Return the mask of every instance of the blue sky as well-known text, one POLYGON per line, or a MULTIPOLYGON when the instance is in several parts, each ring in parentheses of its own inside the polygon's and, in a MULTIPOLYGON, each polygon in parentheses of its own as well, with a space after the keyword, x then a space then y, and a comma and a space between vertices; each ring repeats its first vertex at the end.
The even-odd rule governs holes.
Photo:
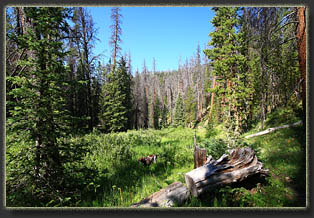
MULTIPOLYGON (((121 14, 123 15, 122 24, 122 54, 130 52, 131 56, 133 73, 137 68, 142 71, 144 59, 148 70, 152 69, 153 58, 155 58, 157 71, 178 69, 179 58, 183 64, 186 58, 189 58, 195 54, 198 42, 202 48, 209 43, 210 37, 208 36, 209 32, 213 31, 210 21, 215 13, 208 7, 121 7, 121 14)), ((111 11, 111 7, 87 7, 92 16, 98 32, 97 36, 100 40, 95 44, 94 54, 104 54, 103 59, 105 64, 110 56, 109 38, 111 33, 109 27, 113 23, 110 19, 111 11)))

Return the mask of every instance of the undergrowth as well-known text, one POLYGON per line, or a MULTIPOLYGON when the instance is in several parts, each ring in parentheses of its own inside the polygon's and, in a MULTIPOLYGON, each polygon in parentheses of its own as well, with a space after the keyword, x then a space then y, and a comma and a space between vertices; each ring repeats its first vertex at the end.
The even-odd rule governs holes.
MULTIPOLYGON (((222 154, 227 153, 225 134, 220 124, 210 129, 200 128, 195 130, 187 128, 167 128, 160 130, 134 130, 121 133, 103 134, 97 131, 81 136, 71 136, 64 138, 60 138, 58 142, 64 170, 64 188, 68 192, 60 193, 54 193, 50 190, 38 190, 30 181, 33 171, 32 167, 27 165, 31 163, 34 157, 33 142, 13 132, 7 132, 6 145, 6 206, 12 207, 21 206, 34 206, 63 207, 67 206, 80 207, 128 207, 144 198, 176 181, 185 182, 184 174, 193 169, 193 137, 196 130, 197 142, 200 147, 206 148, 208 154, 217 160, 222 154), (157 162, 145 168, 137 162, 138 158, 155 153, 158 157, 157 162)), ((182 207, 268 207, 305 206, 305 189, 306 185, 305 132, 302 126, 284 129, 262 136, 244 140, 244 136, 258 131, 258 124, 252 130, 244 135, 239 142, 238 146, 242 147, 249 146, 253 148, 258 158, 271 173, 264 183, 252 183, 250 188, 231 186, 226 186, 205 194, 199 198, 190 197, 182 207)), ((265 122, 270 127, 280 124, 284 121, 275 117, 287 113, 278 111, 265 122)), ((290 115, 286 115, 285 122, 289 117, 289 123, 297 120, 296 116, 290 110, 290 115)))

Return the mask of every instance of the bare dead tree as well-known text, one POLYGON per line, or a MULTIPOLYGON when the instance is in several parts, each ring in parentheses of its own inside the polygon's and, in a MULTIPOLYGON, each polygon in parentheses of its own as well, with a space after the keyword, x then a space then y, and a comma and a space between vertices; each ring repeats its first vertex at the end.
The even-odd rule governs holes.
POLYGON ((116 58, 119 53, 121 50, 120 43, 122 42, 121 38, 122 32, 121 23, 122 25, 122 17, 121 10, 119 7, 115 7, 111 9, 111 19, 113 23, 114 24, 110 25, 110 28, 112 32, 111 38, 109 42, 110 46, 112 46, 112 70, 113 70, 116 64, 116 58))

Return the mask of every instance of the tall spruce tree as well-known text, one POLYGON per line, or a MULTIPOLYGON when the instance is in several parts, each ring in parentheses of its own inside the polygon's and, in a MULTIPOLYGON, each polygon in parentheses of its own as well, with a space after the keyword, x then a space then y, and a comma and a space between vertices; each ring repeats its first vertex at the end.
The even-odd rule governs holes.
POLYGON ((31 148, 32 153, 27 161, 32 160, 33 178, 34 185, 50 191, 60 190, 62 185, 62 164, 57 143, 58 138, 66 135, 69 129, 68 124, 69 117, 65 105, 65 95, 64 88, 68 85, 66 79, 67 71, 64 65, 64 59, 67 53, 65 52, 62 39, 67 33, 68 25, 66 22, 70 9, 50 7, 28 7, 24 9, 26 19, 31 20, 32 25, 23 35, 13 34, 9 37, 16 42, 20 49, 28 50, 30 55, 24 60, 18 63, 21 67, 21 71, 18 75, 10 76, 7 79, 17 86, 12 88, 8 94, 17 100, 14 104, 14 109, 10 111, 11 117, 8 121, 9 125, 8 128, 18 131, 25 136, 29 136, 29 138, 34 144, 35 149, 31 148))
POLYGON ((115 71, 110 71, 106 82, 103 87, 103 105, 101 105, 103 108, 100 118, 102 127, 106 132, 113 132, 124 131, 130 128, 131 122, 130 124, 131 116, 130 111, 132 107, 131 102, 131 79, 128 73, 127 64, 122 56, 115 71))
POLYGON ((176 127, 180 126, 184 126, 185 122, 185 117, 183 100, 181 96, 181 93, 179 93, 177 97, 177 98, 174 109, 174 113, 173 126, 176 127))
POLYGON ((214 47, 204 51, 211 61, 211 64, 213 68, 213 75, 217 77, 218 86, 215 90, 221 100, 223 109, 223 116, 228 132, 228 137, 230 140, 230 145, 233 146, 237 137, 239 136, 243 128, 242 122, 246 107, 245 108, 246 96, 251 90, 246 88, 246 71, 247 67, 246 58, 241 52, 241 35, 236 32, 236 28, 239 24, 238 13, 238 8, 232 7, 214 7, 213 10, 215 11, 216 15, 211 22, 216 29, 210 35, 212 38, 209 44, 214 47))

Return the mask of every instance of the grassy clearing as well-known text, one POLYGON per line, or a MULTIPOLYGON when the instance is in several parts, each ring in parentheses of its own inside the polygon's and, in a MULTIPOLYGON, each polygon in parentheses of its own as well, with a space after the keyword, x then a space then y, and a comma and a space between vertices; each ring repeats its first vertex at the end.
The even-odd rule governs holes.
MULTIPOLYGON (((106 206, 126 207, 141 200, 142 199, 176 181, 184 182, 184 173, 193 169, 193 137, 194 131, 191 129, 179 128, 173 129, 134 131, 129 131, 126 133, 117 134, 128 140, 129 152, 133 155, 123 162, 128 163, 118 168, 114 166, 108 168, 105 162, 102 161, 103 153, 97 148, 95 153, 92 153, 90 157, 85 160, 87 165, 92 162, 96 163, 99 172, 108 170, 103 181, 99 183, 99 189, 97 189, 96 199, 89 199, 83 200, 80 206, 97 206, 101 207, 106 206), (157 163, 145 168, 138 164, 137 159, 142 156, 146 156, 150 154, 158 154, 157 163)), ((205 134, 204 130, 199 130, 197 134, 200 141, 205 134)), ((105 135, 99 135, 100 138, 105 135)))
MULTIPOLYGON (((73 190, 71 195, 64 199, 62 203, 58 203, 53 201, 44 203, 32 198, 32 187, 25 193, 25 189, 20 191, 10 189, 19 185, 15 183, 16 175, 20 175, 26 185, 29 175, 21 171, 20 164, 25 164, 18 158, 29 154, 32 160, 31 156, 32 148, 28 154, 26 147, 32 147, 32 142, 24 140, 20 140, 12 133, 8 132, 6 157, 7 161, 7 206, 57 206, 112 207, 127 207, 138 201, 176 181, 184 182, 184 174, 193 168, 193 140, 194 130, 181 127, 158 130, 134 130, 121 133, 103 134, 96 131, 92 133, 82 136, 70 137, 59 140, 59 148, 63 159, 64 171, 68 186, 67 188, 73 190), (145 168, 137 162, 138 158, 151 154, 158 154, 157 163, 145 168), (23 195, 18 193, 23 191, 23 195)), ((200 142, 205 137, 205 129, 199 129, 197 132, 197 138, 200 142)), ((29 169, 30 174, 33 171, 29 169)))
MULTIPOLYGON (((73 187, 73 194, 64 199, 62 203, 57 203, 53 201, 46 203, 37 202, 32 195, 33 190, 31 186, 24 185, 23 191, 11 190, 9 184, 16 182, 16 175, 20 175, 18 182, 27 184, 26 172, 20 172, 21 166, 27 164, 18 158, 29 154, 29 160, 32 159, 30 147, 32 143, 14 134, 9 132, 7 136, 6 168, 7 190, 7 206, 56 206, 99 207, 127 207, 176 181, 185 182, 183 175, 193 169, 193 135, 196 130, 198 144, 207 149, 209 155, 218 158, 221 154, 226 153, 225 133, 221 125, 217 125, 210 133, 204 128, 194 130, 187 128, 170 128, 159 130, 134 130, 122 133, 104 134, 94 132, 87 135, 60 139, 59 143, 62 157, 64 157, 65 178, 69 183, 69 188, 73 187), (158 154, 157 163, 145 168, 138 164, 137 158, 153 154, 158 154)), ((270 176, 265 183, 255 185, 249 189, 226 186, 198 199, 193 197, 182 206, 189 207, 290 207, 305 206, 306 168, 305 132, 302 126, 279 130, 266 135, 248 139, 244 139, 245 135, 251 134, 260 131, 258 122, 255 127, 243 136, 240 146, 251 146, 255 151, 259 159, 270 171, 270 176)), ((265 122, 267 128, 297 121, 296 115, 289 111, 278 111, 265 122), (284 122, 275 117, 286 115, 284 122)))

